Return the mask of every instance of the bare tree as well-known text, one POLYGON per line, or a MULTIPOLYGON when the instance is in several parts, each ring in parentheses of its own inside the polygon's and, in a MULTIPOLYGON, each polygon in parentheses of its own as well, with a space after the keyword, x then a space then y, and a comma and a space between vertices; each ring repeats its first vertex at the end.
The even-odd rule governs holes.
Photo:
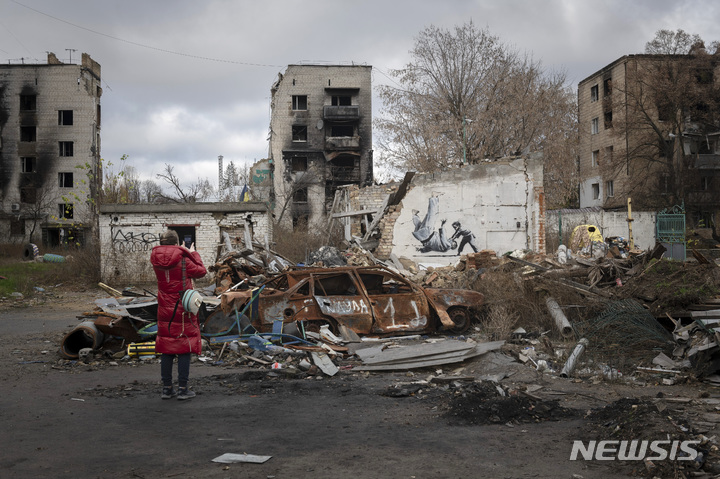
MULTIPOLYGON (((238 166, 231 160, 225 170, 221 179, 221 184, 218 189, 218 200, 222 202, 228 202, 243 201, 239 197, 245 185, 250 185, 250 167, 247 163, 238 166)), ((249 189, 249 197, 253 200, 253 192, 249 189)))
POLYGON ((139 198, 141 203, 155 203, 161 198, 162 194, 162 189, 160 185, 156 182, 150 179, 146 179, 141 182, 139 188, 139 198))
POLYGON ((572 132, 565 130, 576 113, 574 93, 569 90, 564 72, 546 72, 540 62, 501 43, 500 39, 470 22, 451 31, 430 26, 420 33, 411 52, 412 60, 403 69, 392 71, 398 86, 380 86, 379 92, 384 104, 382 115, 375 123, 382 134, 378 142, 391 168, 421 171, 432 171, 491 158, 515 155, 547 148, 556 152, 565 151, 562 147, 549 148, 552 141, 559 141, 565 145, 572 132))
POLYGON ((158 197, 166 201, 174 203, 192 203, 204 201, 212 196, 214 192, 212 185, 208 179, 202 179, 197 182, 185 187, 181 183, 180 179, 173 173, 174 167, 166 163, 164 173, 156 173, 156 177, 164 181, 170 186, 172 194, 168 195, 161 192, 158 197))

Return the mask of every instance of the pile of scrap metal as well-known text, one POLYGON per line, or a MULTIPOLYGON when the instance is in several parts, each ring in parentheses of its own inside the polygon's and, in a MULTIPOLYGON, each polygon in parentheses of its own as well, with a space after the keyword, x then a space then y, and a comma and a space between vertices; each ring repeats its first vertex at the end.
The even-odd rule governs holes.
POLYGON ((63 337, 60 350, 61 355, 67 359, 77 359, 87 355, 89 349, 94 353, 107 351, 114 353, 125 348, 132 343, 154 340, 157 329, 156 321, 157 315, 157 300, 155 296, 131 294, 129 290, 123 294, 119 292, 113 297, 95 300, 96 308, 92 311, 82 313, 78 318, 81 322, 63 337))
POLYGON ((670 318, 675 325, 673 336, 676 346, 672 353, 672 358, 662 354, 657 356, 653 362, 655 367, 652 371, 669 374, 680 374, 687 371, 714 384, 720 384, 720 308, 706 311, 691 311, 692 321, 685 325, 683 321, 670 318))
POLYGON ((223 232, 223 242, 216 263, 207 269, 215 274, 216 287, 213 294, 218 295, 226 291, 237 288, 241 284, 248 282, 252 284, 257 284, 265 280, 267 276, 284 271, 293 266, 292 262, 256 241, 252 241, 247 230, 244 238, 232 238, 227 232, 223 232))

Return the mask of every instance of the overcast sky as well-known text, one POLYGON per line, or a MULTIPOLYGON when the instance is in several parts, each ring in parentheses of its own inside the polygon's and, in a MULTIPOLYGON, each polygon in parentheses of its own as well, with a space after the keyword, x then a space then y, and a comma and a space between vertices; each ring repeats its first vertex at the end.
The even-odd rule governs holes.
MULTIPOLYGON (((443 0, 270 0, 0 0, 0 61, 45 62, 49 50, 64 62, 77 62, 84 51, 101 65, 104 91, 102 98, 102 158, 116 162, 124 153, 143 178, 152 178, 170 163, 184 183, 207 177, 217 185, 217 156, 224 155, 225 162, 250 163, 267 156, 271 85, 288 64, 305 63, 372 65, 374 85, 388 83, 387 71, 403 67, 410 59, 408 54, 418 33, 430 25, 448 29, 472 21, 517 49, 529 52, 548 69, 565 71, 573 88, 581 80, 625 54, 642 53, 646 44, 660 28, 699 34, 707 43, 720 39, 720 2, 709 0, 443 0)), ((374 94, 374 113, 382 107, 374 94)))

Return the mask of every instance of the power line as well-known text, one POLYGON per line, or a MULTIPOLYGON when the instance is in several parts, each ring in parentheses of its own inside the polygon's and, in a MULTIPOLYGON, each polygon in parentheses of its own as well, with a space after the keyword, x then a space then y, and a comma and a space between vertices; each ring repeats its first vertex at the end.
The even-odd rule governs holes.
POLYGON ((37 13, 55 20, 85 31, 118 41, 160 52, 191 58, 210 61, 251 66, 264 67, 283 68, 279 65, 265 64, 243 62, 207 57, 169 50, 151 46, 117 37, 81 26, 46 13, 16 1, 10 0, 14 3, 37 13))

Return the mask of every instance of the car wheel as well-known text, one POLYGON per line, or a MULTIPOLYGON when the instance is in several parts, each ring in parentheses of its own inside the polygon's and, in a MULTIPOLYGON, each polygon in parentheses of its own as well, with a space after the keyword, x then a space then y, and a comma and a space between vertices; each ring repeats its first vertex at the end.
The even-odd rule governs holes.
POLYGON ((472 318, 470 313, 468 309, 460 306, 455 306, 457 307, 452 307, 447 310, 448 315, 455 325, 454 327, 449 329, 449 331, 455 334, 459 334, 463 333, 468 330, 471 324, 472 318))

